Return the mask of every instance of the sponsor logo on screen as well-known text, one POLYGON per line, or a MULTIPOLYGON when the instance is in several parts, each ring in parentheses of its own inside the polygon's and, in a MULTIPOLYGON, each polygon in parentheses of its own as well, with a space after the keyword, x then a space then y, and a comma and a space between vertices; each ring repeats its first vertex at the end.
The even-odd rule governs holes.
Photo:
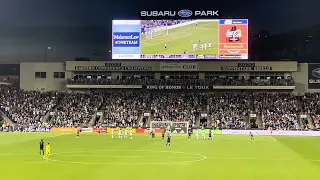
POLYGON ((233 26, 231 29, 226 32, 226 37, 228 38, 228 42, 239 42, 241 37, 241 31, 239 28, 238 30, 236 26, 233 26))
POLYGON ((193 11, 186 9, 181 9, 183 10, 175 11, 141 11, 140 14, 141 17, 174 17, 178 15, 179 17, 186 18, 193 16, 198 17, 215 17, 219 16, 219 11, 217 10, 209 10, 193 11))
POLYGON ((320 89, 320 64, 308 64, 308 88, 311 89, 320 89))
POLYGON ((139 47, 140 45, 140 33, 138 32, 114 32, 113 35, 113 47, 139 47))
POLYGON ((187 18, 185 17, 190 17, 194 14, 193 13, 192 11, 187 9, 182 9, 184 10, 180 10, 178 13, 179 16, 182 17, 187 18))

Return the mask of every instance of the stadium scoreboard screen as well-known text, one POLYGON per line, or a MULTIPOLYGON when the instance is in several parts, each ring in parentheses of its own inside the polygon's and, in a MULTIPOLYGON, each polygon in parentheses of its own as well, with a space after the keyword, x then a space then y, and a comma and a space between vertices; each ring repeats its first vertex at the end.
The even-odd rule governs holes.
POLYGON ((186 19, 184 20, 113 20, 112 25, 113 29, 112 33, 112 55, 113 59, 199 59, 248 59, 248 19, 242 19, 186 19))

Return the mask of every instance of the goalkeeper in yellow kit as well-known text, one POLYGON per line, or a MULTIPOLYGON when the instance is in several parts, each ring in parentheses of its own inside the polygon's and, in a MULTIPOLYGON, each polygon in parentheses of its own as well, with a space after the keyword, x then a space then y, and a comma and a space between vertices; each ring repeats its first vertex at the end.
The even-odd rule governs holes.
POLYGON ((48 160, 51 153, 50 150, 51 152, 50 147, 50 143, 47 144, 45 150, 46 148, 46 159, 48 160))

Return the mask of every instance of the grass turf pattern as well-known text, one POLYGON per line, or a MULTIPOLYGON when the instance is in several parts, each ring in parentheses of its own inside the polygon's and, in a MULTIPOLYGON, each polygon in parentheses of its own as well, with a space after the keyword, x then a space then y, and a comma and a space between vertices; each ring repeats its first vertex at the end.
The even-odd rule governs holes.
POLYGON ((74 179, 81 180, 116 179, 120 180, 137 179, 141 180, 182 179, 186 180, 203 179, 236 180, 242 179, 251 180, 282 180, 317 179, 320 171, 320 137, 273 136, 255 136, 255 141, 251 141, 248 135, 216 135, 213 140, 196 140, 194 135, 191 140, 187 140, 187 135, 172 134, 172 144, 170 148, 165 146, 166 141, 162 141, 160 136, 156 134, 156 140, 150 139, 148 135, 134 134, 133 139, 111 139, 111 134, 103 134, 99 136, 95 133, 82 133, 77 140, 75 134, 43 133, 0 133, 0 163, 1 179, 28 180, 40 179, 53 180, 67 180, 74 179), (51 153, 50 160, 46 161, 39 153, 39 142, 42 138, 51 144, 51 153))
POLYGON ((168 35, 163 35, 154 37, 151 39, 147 39, 145 34, 141 36, 141 54, 183 54, 185 49, 189 54, 218 54, 218 42, 219 34, 218 30, 219 26, 218 21, 212 22, 199 22, 197 27, 195 24, 188 25, 168 30, 168 35), (206 43, 210 42, 212 45, 211 49, 204 50, 202 51, 198 42, 199 38, 202 43, 206 43), (193 52, 193 43, 198 43, 198 50, 193 52), (164 44, 167 44, 168 46, 167 50, 164 50, 164 44))

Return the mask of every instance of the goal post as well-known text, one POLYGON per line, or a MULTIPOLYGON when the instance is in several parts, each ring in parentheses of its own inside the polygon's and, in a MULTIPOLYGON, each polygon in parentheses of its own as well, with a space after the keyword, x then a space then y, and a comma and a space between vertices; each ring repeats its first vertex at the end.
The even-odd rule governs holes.
POLYGON ((189 129, 189 122, 187 121, 178 122, 170 121, 151 121, 150 124, 150 129, 161 129, 165 131, 169 130, 172 132, 170 133, 184 134, 188 133, 189 129))
POLYGON ((149 29, 145 32, 146 36, 147 39, 151 39, 155 37, 164 35, 168 35, 168 26, 161 26, 163 27, 158 27, 150 29, 149 29))

